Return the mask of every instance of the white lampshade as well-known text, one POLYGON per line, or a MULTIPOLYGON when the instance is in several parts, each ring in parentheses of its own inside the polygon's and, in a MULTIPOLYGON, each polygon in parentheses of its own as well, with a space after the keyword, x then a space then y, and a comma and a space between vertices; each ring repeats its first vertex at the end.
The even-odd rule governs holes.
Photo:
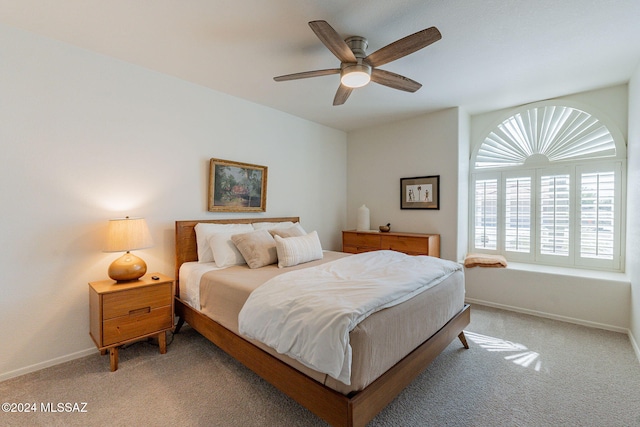
POLYGON ((127 217, 123 218, 109 220, 107 239, 107 243, 105 252, 118 252, 136 250, 151 247, 153 243, 147 224, 144 218, 132 218, 127 217))
POLYGON ((145 274, 147 269, 146 263, 140 258, 128 252, 133 250, 146 248, 152 246, 152 239, 146 221, 142 218, 127 218, 114 219, 109 221, 107 237, 107 243, 105 252, 118 252, 127 251, 124 255, 114 261, 110 266, 108 272, 110 278, 119 282, 123 282, 137 280, 145 274))

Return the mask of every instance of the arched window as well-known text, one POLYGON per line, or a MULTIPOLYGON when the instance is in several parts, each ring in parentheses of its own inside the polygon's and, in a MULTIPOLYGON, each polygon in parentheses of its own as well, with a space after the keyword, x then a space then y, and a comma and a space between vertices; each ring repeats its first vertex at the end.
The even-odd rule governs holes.
POLYGON ((626 153, 624 141, 619 131, 593 114, 571 104, 543 102, 520 108, 496 124, 484 137, 473 152, 471 160, 471 203, 470 246, 473 251, 503 254, 509 260, 526 262, 618 271, 622 271, 623 209, 626 153))

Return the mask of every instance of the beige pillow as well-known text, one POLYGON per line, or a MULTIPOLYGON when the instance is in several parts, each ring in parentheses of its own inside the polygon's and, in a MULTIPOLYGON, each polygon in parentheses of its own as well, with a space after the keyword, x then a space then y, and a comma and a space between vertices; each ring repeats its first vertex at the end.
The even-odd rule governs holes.
POLYGON ((301 226, 297 222, 293 227, 269 229, 269 233, 273 236, 277 235, 283 238, 303 236, 307 234, 301 226))
POLYGON ((304 236, 284 238, 277 235, 274 236, 276 246, 279 268, 293 266, 304 263, 323 258, 322 248, 316 230, 304 236))
POLYGON ((267 230, 264 229, 241 234, 232 235, 231 239, 245 260, 249 267, 253 269, 276 263, 277 261, 276 243, 274 239, 267 230))

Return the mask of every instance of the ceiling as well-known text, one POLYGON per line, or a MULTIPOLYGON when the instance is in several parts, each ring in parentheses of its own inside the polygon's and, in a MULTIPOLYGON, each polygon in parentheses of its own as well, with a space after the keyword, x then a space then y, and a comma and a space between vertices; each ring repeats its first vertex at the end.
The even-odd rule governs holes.
POLYGON ((347 131, 457 106, 473 114, 627 82, 640 60, 640 2, 636 0, 349 0, 108 0, 0 0, 0 23, 30 31, 229 94, 335 128, 347 131), (311 70, 339 67, 339 62, 318 39, 307 24, 310 20, 327 20, 342 37, 357 35, 368 38, 370 53, 398 39, 428 27, 437 26, 443 39, 413 54, 380 67, 422 83, 423 87, 415 93, 407 93, 374 84, 355 90, 344 105, 333 107, 332 101, 339 82, 339 75, 275 83, 273 76, 311 70))

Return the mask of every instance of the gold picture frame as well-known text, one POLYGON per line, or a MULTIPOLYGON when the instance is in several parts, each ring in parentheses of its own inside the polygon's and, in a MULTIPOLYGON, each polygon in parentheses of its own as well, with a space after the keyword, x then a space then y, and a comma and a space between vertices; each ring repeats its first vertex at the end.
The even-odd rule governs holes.
POLYGON ((208 211, 213 212, 266 212, 267 174, 269 169, 264 166, 212 158, 210 164, 208 199, 208 211))

